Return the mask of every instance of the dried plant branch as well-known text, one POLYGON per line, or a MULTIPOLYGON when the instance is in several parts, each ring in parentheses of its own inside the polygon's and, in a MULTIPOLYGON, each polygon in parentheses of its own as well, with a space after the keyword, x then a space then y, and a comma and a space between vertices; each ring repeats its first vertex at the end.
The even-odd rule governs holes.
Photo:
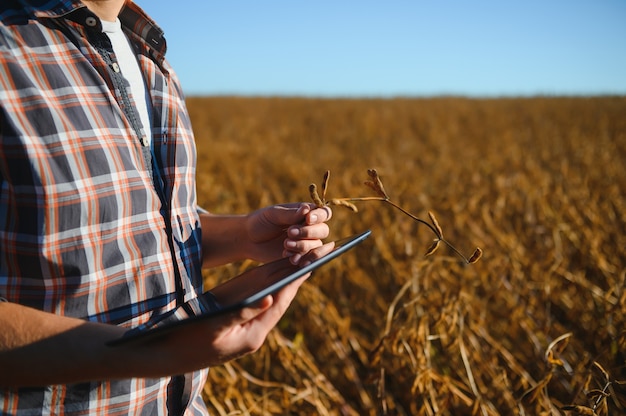
POLYGON ((322 195, 320 196, 317 190, 317 185, 313 182, 309 187, 309 192, 313 202, 319 207, 329 205, 343 206, 348 208, 355 212, 359 212, 354 202, 379 201, 390 205, 415 221, 426 226, 435 234, 436 238, 426 251, 424 256, 430 256, 437 250, 441 242, 448 246, 453 252, 463 259, 465 263, 470 264, 476 263, 482 256, 483 252, 481 248, 477 247, 469 258, 462 254, 459 250, 443 237, 443 231, 432 211, 428 212, 430 222, 424 220, 416 216, 391 200, 385 189, 380 177, 375 169, 368 169, 367 173, 370 178, 363 183, 369 188, 375 192, 378 196, 334 198, 326 201, 326 195, 331 171, 327 170, 324 175, 322 185, 322 195))
MULTIPOLYGON (((589 389, 587 385, 585 396, 590 401, 590 406, 578 405, 566 405, 561 407, 561 410, 574 412, 580 415, 591 415, 595 416, 608 414, 607 405, 607 401, 612 395, 612 388, 613 384, 622 384, 622 382, 612 379, 608 371, 597 361, 592 361, 592 368, 601 373, 603 379, 597 381, 603 388, 595 388, 589 389)), ((546 356, 548 358, 548 352, 551 352, 553 346, 567 337, 571 335, 571 332, 558 338, 550 344, 546 356)), ((589 376, 588 383, 593 379, 589 376)))

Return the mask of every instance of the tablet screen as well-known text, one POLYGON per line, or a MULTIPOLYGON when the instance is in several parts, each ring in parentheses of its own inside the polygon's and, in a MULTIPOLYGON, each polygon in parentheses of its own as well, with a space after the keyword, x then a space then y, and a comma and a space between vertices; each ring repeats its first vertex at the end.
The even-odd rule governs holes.
POLYGON ((210 318, 238 310, 259 301, 268 295, 275 293, 288 284, 334 259, 368 238, 372 231, 368 230, 359 234, 335 242, 335 246, 331 252, 303 267, 292 265, 288 258, 284 258, 252 268, 204 293, 169 312, 152 317, 149 321, 126 332, 123 337, 109 343, 109 345, 115 345, 156 335, 163 334, 172 329, 184 324, 210 318))

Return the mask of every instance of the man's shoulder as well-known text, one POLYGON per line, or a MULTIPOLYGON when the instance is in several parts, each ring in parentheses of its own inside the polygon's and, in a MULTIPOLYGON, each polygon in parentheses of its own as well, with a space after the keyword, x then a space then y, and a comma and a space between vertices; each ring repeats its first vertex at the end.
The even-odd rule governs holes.
POLYGON ((18 0, 5 0, 0 3, 0 23, 3 25, 17 25, 26 24, 30 18, 31 12, 29 8, 25 7, 22 1, 18 0))
POLYGON ((50 16, 50 17, 62 15, 80 6, 80 3, 76 0, 2 0, 0 3, 0 22, 4 25, 21 25, 26 24, 31 20, 35 19, 39 16, 50 16))

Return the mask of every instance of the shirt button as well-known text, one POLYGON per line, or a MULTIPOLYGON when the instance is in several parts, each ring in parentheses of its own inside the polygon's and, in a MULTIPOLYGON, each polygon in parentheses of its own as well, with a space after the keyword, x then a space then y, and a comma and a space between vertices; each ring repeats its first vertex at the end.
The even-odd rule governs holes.
POLYGON ((119 73, 120 71, 119 65, 116 63, 112 63, 112 68, 114 72, 119 73))
POLYGON ((94 27, 97 25, 97 21, 95 17, 90 16, 85 19, 85 21, 86 25, 90 27, 94 27))

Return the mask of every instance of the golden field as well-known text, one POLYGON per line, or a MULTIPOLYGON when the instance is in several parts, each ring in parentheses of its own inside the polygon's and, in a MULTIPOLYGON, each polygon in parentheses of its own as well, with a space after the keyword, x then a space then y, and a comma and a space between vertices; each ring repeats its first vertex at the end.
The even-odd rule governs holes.
MULTIPOLYGON (((258 353, 210 370, 204 398, 215 415, 511 415, 626 414, 626 97, 564 98, 553 97, 478 99, 448 97, 416 99, 344 99, 193 97, 187 99, 198 146, 198 203, 216 213, 243 213, 271 204, 309 199, 309 183, 320 184, 325 170, 332 171, 326 198, 373 196, 365 182, 368 168, 376 168, 392 201, 426 221, 431 210, 436 216, 447 240, 468 257, 477 245, 485 251, 478 263, 466 266, 452 250, 442 245, 432 256, 423 256, 435 237, 429 229, 380 200, 357 203, 359 213, 333 206, 332 238, 339 238, 369 228, 374 233, 366 242, 320 269, 302 288, 284 318, 258 353)), ((208 286, 248 266, 242 262, 206 272, 208 286)))

